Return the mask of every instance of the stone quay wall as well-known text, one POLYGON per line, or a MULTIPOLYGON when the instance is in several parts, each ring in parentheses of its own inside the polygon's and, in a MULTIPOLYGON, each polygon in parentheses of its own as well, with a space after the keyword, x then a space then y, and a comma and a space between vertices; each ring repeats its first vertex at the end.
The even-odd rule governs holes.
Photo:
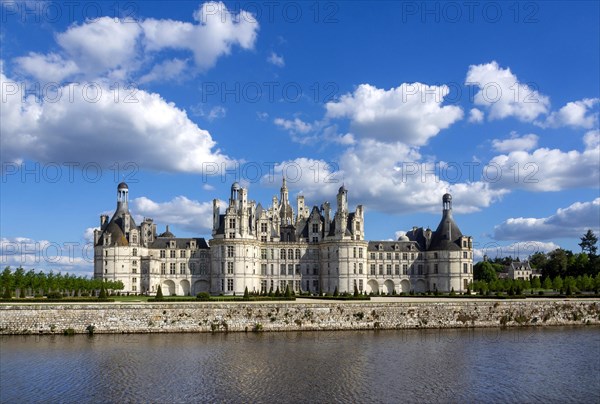
POLYGON ((0 334, 62 334, 66 331, 73 333, 139 333, 265 331, 336 330, 498 327, 565 325, 600 325, 600 300, 588 300, 540 301, 485 301, 395 303, 348 302, 304 303, 300 302, 256 303, 155 303, 121 304, 116 303, 76 304, 58 303, 11 305, 0 305, 0 334))

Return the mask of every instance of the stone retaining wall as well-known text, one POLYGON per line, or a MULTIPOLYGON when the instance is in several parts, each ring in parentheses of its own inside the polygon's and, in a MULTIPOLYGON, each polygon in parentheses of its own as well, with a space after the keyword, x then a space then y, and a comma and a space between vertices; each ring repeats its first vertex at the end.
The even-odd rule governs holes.
POLYGON ((337 330, 430 328, 494 327, 560 325, 600 325, 600 300, 571 300, 567 301, 497 301, 393 303, 342 302, 338 303, 194 303, 84 304, 56 304, 0 305, 0 334, 61 334, 67 329, 71 329, 76 333, 86 333, 92 328, 95 333, 138 333, 258 331, 337 330))

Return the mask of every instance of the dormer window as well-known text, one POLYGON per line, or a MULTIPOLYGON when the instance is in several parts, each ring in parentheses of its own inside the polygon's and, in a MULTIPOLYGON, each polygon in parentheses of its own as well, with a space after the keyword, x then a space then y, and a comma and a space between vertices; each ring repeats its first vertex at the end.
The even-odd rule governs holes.
POLYGON ((378 247, 379 250, 383 250, 383 245, 381 244, 379 244, 378 247))

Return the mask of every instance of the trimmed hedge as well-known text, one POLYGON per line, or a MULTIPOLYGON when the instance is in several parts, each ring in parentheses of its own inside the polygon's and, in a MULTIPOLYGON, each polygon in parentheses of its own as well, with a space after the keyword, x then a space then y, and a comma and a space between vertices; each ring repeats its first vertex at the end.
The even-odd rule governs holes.
POLYGON ((371 296, 352 296, 354 295, 344 296, 339 295, 337 296, 301 296, 301 298, 309 299, 324 300, 339 300, 350 301, 354 300, 363 301, 371 300, 371 296))
POLYGON ((80 302, 82 303, 91 302, 95 303, 100 302, 114 302, 114 299, 106 298, 108 299, 102 299, 93 297, 88 298, 82 297, 80 298, 73 297, 69 298, 22 298, 0 299, 0 303, 53 303, 68 302, 66 303, 75 302, 80 302))

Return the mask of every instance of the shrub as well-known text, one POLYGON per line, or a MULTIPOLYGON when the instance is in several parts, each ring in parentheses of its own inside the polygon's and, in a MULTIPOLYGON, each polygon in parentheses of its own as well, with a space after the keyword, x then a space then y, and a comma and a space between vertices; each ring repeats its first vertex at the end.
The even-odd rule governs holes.
POLYGON ((543 296, 544 295, 544 291, 540 290, 538 293, 538 295, 543 296))
POLYGON ((95 330, 95 326, 90 324, 86 328, 86 330, 90 336, 94 334, 95 330))
POLYGON ((253 328, 253 332, 259 332, 263 331, 263 325, 260 323, 256 323, 253 328))
POLYGON ((336 285, 333 295, 335 297, 339 296, 339 294, 337 286, 336 285))
POLYGON ((68 328, 63 330, 63 335, 70 336, 74 335, 75 334, 75 330, 72 328, 68 328))
POLYGON ((10 288, 6 287, 4 291, 4 293, 2 297, 4 299, 11 299, 12 297, 12 290, 11 292, 10 288))
POLYGON ((201 292, 196 295, 196 299, 206 301, 210 300, 210 294, 207 292, 201 292))
POLYGON ((247 286, 246 285, 244 292, 243 299, 245 300, 249 300, 250 298, 247 286))
POLYGON ((102 285, 100 291, 99 295, 99 299, 107 299, 107 295, 106 290, 104 287, 104 285, 102 285))
POLYGON ((61 293, 59 292, 50 292, 47 294, 47 298, 50 299, 61 299, 63 297, 61 293))
POLYGON ((452 286, 451 292, 450 290, 449 296, 455 296, 456 294, 454 289, 452 286))
POLYGON ((164 298, 161 287, 159 284, 156 294, 155 299, 158 300, 162 300, 164 298))

